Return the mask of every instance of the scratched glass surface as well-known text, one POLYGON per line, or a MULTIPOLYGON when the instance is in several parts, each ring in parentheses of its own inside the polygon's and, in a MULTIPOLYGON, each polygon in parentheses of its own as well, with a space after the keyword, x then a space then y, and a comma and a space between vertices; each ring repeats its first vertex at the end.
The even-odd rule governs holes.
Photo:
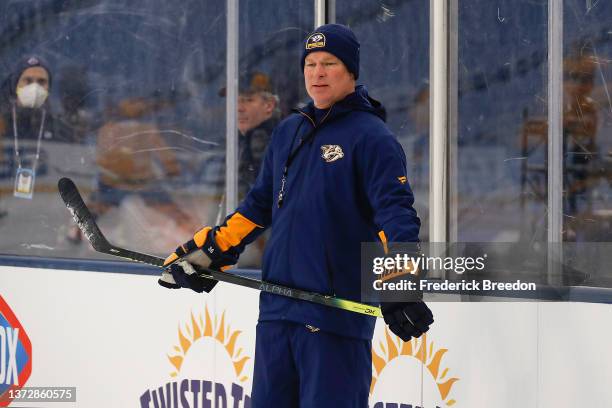
MULTIPOLYGON (((451 197, 451 228, 458 242, 546 242, 546 193, 535 189, 532 183, 525 180, 524 166, 527 161, 523 150, 522 141, 525 123, 537 117, 543 127, 547 127, 547 2, 543 0, 498 1, 458 1, 458 23, 457 56, 458 60, 457 129, 456 139, 451 140, 456 150, 456 159, 451 161, 450 182, 453 186, 451 197)), ((536 162, 541 165, 544 159, 541 148, 529 156, 529 163, 536 162)), ((541 184, 546 187, 546 171, 538 174, 541 184)), ((531 273, 538 275, 537 271, 527 271, 528 277, 531 273)))
POLYGON ((361 44, 361 60, 359 84, 364 84, 373 98, 382 102, 386 109, 388 126, 400 142, 406 154, 409 181, 415 196, 415 207, 422 222, 420 237, 421 241, 428 241, 429 217, 428 207, 429 193, 429 2, 395 0, 391 1, 337 1, 336 3, 336 22, 350 26, 354 30, 361 44))
MULTIPOLYGON (((563 120, 564 187, 563 198, 563 239, 572 250, 564 253, 565 260, 576 269, 583 270, 600 253, 610 251, 612 238, 612 100, 610 94, 612 86, 612 3, 598 0, 564 0, 564 30, 563 89, 564 93, 563 120)), ((604 267, 589 268, 588 274, 584 278, 584 285, 612 287, 612 274, 608 264, 604 267)), ((566 280, 571 281, 572 276, 565 275, 566 280)))
MULTIPOLYGON (((278 122, 291 113, 291 109, 307 100, 300 62, 303 38, 312 30, 314 18, 314 7, 312 3, 298 0, 282 1, 278 0, 262 2, 257 0, 241 0, 239 7, 239 94, 237 111, 239 147, 237 168, 239 199, 243 198, 255 181, 273 128, 278 122)), ((242 268, 260 268, 264 249, 269 235, 269 230, 249 245, 241 255, 238 266, 242 268)))
MULTIPOLYGON (((174 1, 144 0, 134 4, 116 0, 80 1, 8 1, 0 3, 0 81, 2 85, 0 104, 0 254, 57 257, 106 258, 94 252, 78 233, 57 193, 57 180, 63 176, 72 177, 110 242, 123 247, 161 255, 167 254, 202 226, 213 224, 224 217, 225 159, 225 99, 219 93, 226 83, 226 11, 224 2, 193 0, 174 1), (12 106, 16 99, 10 77, 19 61, 34 55, 40 57, 51 73, 50 95, 44 107, 46 114, 32 199, 14 197, 15 181, 19 161, 15 152, 12 106)), ((290 41, 273 46, 287 32, 299 26, 304 33, 312 24, 312 4, 304 4, 291 8, 278 1, 259 7, 244 1, 240 16, 241 61, 250 58, 260 66, 275 66, 272 57, 282 56, 290 41)), ((42 110, 24 109, 16 105, 18 150, 23 168, 34 167, 42 110)))
MULTIPOLYGON (((451 171, 455 170, 456 196, 456 217, 451 219, 459 241, 515 242, 518 252, 523 245, 542 246, 547 240, 548 177, 547 58, 547 1, 493 2, 459 2, 458 74, 459 78, 458 109, 457 160, 451 171)), ((564 1, 564 45, 563 114, 563 157, 555 159, 563 161, 563 236, 564 242, 560 284, 611 287, 612 281, 604 261, 609 247, 604 243, 610 240, 610 103, 608 86, 611 76, 609 65, 611 6, 598 1, 564 1)), ((545 263, 524 269, 524 277, 540 281, 548 280, 545 263)))
POLYGON ((521 149, 522 124, 531 117, 538 117, 546 127, 547 103, 547 14, 546 1, 459 1, 458 18, 458 109, 456 174, 451 176, 457 187, 457 196, 452 198, 457 201, 456 227, 458 241, 491 241, 512 242, 527 239, 546 240, 545 192, 542 199, 522 182, 521 165, 524 161, 521 149))

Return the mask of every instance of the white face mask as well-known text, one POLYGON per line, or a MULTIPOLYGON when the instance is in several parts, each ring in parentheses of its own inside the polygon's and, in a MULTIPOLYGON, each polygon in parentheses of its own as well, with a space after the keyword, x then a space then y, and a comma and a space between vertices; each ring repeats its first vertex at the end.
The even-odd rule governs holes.
POLYGON ((36 83, 33 83, 17 89, 16 93, 21 106, 29 108, 39 108, 43 105, 46 100, 48 96, 48 91, 40 85, 36 83))

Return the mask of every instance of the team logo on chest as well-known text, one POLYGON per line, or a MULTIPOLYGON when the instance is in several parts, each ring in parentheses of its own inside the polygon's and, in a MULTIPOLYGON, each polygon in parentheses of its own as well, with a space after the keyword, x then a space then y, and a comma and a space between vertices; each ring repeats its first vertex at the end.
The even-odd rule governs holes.
POLYGON ((321 147, 322 153, 321 157, 328 163, 333 162, 340 159, 344 157, 344 154, 341 147, 338 145, 322 145, 321 147))

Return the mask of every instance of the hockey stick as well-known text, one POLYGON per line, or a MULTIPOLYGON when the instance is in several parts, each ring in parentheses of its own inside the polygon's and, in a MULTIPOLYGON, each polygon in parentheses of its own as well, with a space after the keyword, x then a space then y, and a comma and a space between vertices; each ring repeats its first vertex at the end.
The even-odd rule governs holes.
MULTIPOLYGON (((58 188, 60 195, 66 206, 71 213, 78 227, 96 251, 163 268, 164 262, 163 258, 129 250, 115 246, 109 243, 97 225, 93 216, 84 202, 75 184, 68 178, 61 178, 58 183, 58 188)), ((339 298, 287 287, 254 279, 244 277, 230 273, 198 267, 196 269, 201 277, 212 279, 259 290, 265 292, 324 305, 348 311, 376 317, 383 317, 380 308, 370 305, 339 298)))

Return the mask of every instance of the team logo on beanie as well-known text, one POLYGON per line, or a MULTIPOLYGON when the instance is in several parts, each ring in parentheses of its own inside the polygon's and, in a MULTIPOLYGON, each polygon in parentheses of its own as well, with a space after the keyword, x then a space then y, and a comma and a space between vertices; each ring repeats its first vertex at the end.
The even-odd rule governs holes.
POLYGON ((324 34, 320 33, 312 33, 308 38, 306 42, 306 49, 308 50, 316 48, 321 48, 325 47, 326 38, 325 38, 324 34))
POLYGON ((321 157, 328 163, 333 162, 340 159, 344 157, 344 154, 341 147, 338 145, 322 145, 321 147, 322 153, 321 157))

